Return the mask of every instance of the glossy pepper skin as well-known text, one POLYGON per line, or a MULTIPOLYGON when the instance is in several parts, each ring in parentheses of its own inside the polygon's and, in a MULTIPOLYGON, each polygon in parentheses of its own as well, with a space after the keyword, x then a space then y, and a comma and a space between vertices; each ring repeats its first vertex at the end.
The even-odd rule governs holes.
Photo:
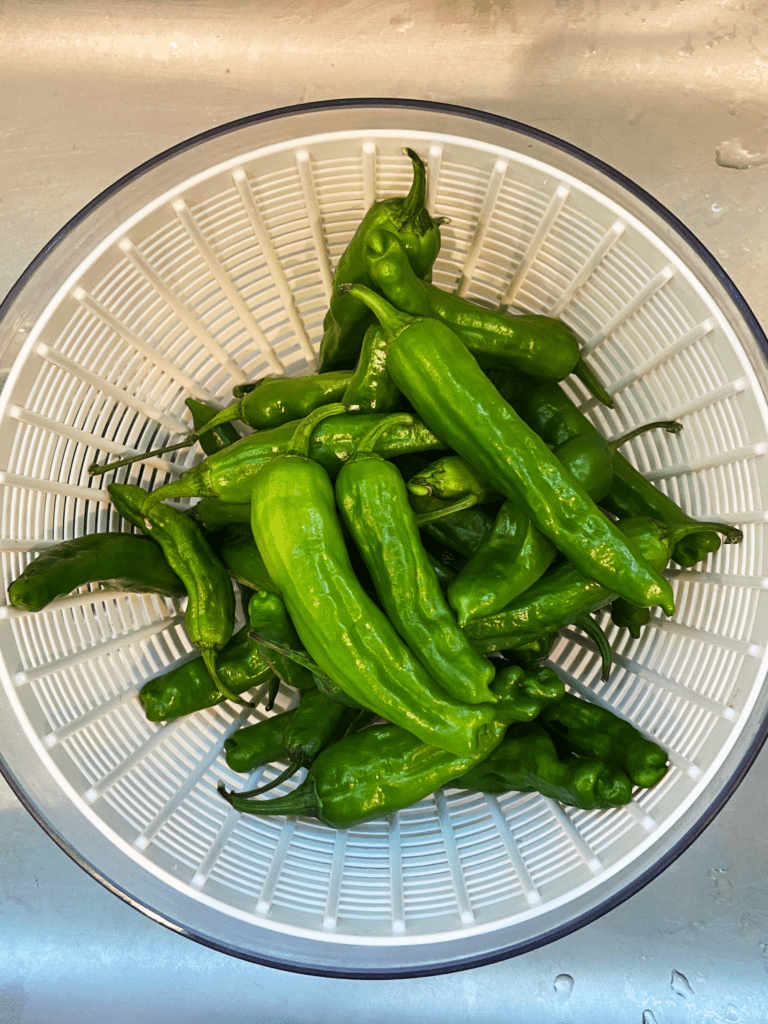
POLYGON ((563 698, 564 686, 553 670, 541 669, 529 674, 515 666, 500 672, 494 683, 494 689, 501 699, 494 707, 505 710, 506 725, 498 719, 486 733, 482 743, 471 755, 456 755, 420 741, 409 731, 393 724, 375 725, 345 737, 322 752, 315 760, 302 784, 289 794, 272 800, 250 799, 218 789, 234 808, 242 812, 257 815, 285 814, 315 817, 331 828, 345 828, 404 808, 428 796, 487 756, 502 740, 510 721, 533 721, 543 708, 563 698))
POLYGON ((567 693, 556 712, 554 708, 545 709, 540 720, 541 724, 554 738, 556 743, 589 757, 595 757, 618 766, 627 773, 633 784, 645 788, 653 786, 663 778, 668 769, 667 755, 660 746, 642 735, 634 726, 608 709, 567 693))
MULTIPOLYGON (((575 405, 558 384, 536 382, 520 377, 517 382, 514 395, 510 400, 523 419, 550 444, 559 445, 578 435, 600 435, 595 426, 575 405)), ((618 517, 642 515, 673 524, 689 523, 695 521, 632 465, 621 452, 617 452, 612 460, 613 476, 610 489, 601 504, 618 517)), ((720 540, 715 532, 687 536, 675 546, 672 556, 677 563, 685 567, 693 566, 720 547, 720 540)), ((504 384, 511 385, 508 377, 504 384)))
POLYGON ((97 583, 105 590, 160 594, 169 597, 180 597, 186 594, 183 582, 168 564, 161 547, 152 538, 121 532, 106 532, 86 535, 61 542, 46 549, 36 556, 8 588, 9 601, 14 608, 31 612, 39 611, 56 598, 65 595, 86 584, 97 583))
POLYGON ((582 757, 559 758, 555 745, 545 729, 535 723, 510 727, 503 741, 488 757, 451 783, 452 787, 486 793, 537 792, 566 805, 588 810, 607 808, 627 804, 632 798, 632 782, 624 771, 597 759, 582 757))
POLYGON ((345 464, 336 479, 336 499, 342 518, 368 569, 383 609, 400 636, 433 679, 454 699, 474 704, 496 700, 489 687, 495 672, 492 663, 478 653, 462 634, 442 592, 434 569, 421 542, 415 516, 410 506, 407 488, 398 470, 375 453, 378 427, 345 464))
POLYGON ((289 724, 295 718, 298 707, 268 717, 237 730, 224 741, 225 762, 233 771, 244 774, 271 763, 280 761, 284 756, 284 735, 289 724))
POLYGON ((507 315, 475 304, 459 295, 445 291, 414 274, 398 238, 390 232, 380 229, 368 235, 365 257, 374 290, 379 291, 395 307, 410 315, 437 320, 450 327, 483 367, 512 367, 543 379, 561 380, 575 370, 580 354, 578 339, 571 329, 561 321, 538 314, 507 315))
POLYGON ((214 407, 190 397, 186 399, 185 404, 192 414, 193 422, 193 431, 199 439, 200 445, 205 455, 210 455, 227 447, 231 444, 240 439, 241 435, 232 423, 226 422, 219 425, 209 425, 219 411, 214 407))
MULTIPOLYGON (((517 598, 496 614, 474 619, 464 627, 465 634, 478 649, 487 653, 494 650, 514 649, 533 640, 538 636, 554 632, 611 603, 617 595, 568 562, 551 569, 517 598)), ((618 528, 634 541, 649 562, 661 571, 669 559, 672 545, 687 531, 712 528, 712 524, 679 525, 675 528, 641 516, 618 521, 618 528)), ((719 527, 731 543, 741 540, 740 531, 727 527, 719 527)))
POLYGON ((250 527, 250 506, 247 506, 249 519, 245 522, 231 524, 207 537, 213 551, 232 577, 241 585, 253 591, 267 591, 274 592, 275 586, 268 573, 262 557, 255 544, 250 527))
MULTIPOLYGON (((251 630, 263 638, 285 647, 300 649, 301 643, 281 598, 277 593, 261 590, 251 596, 248 606, 248 614, 251 630)), ((263 659, 272 669, 277 677, 297 689, 304 691, 314 688, 316 684, 311 671, 295 661, 256 641, 263 659)))
POLYGON ((401 405, 402 397, 391 378, 386 367, 386 335, 377 321, 368 326, 363 339, 358 365, 347 386, 346 390, 339 400, 344 404, 364 412, 372 412, 384 414, 395 412, 401 405))
POLYGON ((668 581, 647 562, 560 463, 540 437, 529 428, 502 397, 452 330, 437 320, 415 319, 399 313, 377 296, 360 288, 351 288, 370 302, 384 326, 391 330, 387 364, 394 381, 424 421, 450 448, 476 466, 509 499, 518 502, 534 523, 569 561, 596 580, 638 606, 660 605, 669 615, 674 613, 673 591, 668 581))
MULTIPOLYGON (((145 683, 138 695, 147 719, 153 722, 172 720, 221 703, 226 699, 214 682, 201 655, 176 666, 145 683)), ((227 689, 239 694, 273 680, 274 676, 271 668, 261 657, 258 647, 248 636, 249 626, 244 626, 235 633, 219 654, 217 661, 217 674, 227 689)))
POLYGON ((148 493, 136 485, 111 484, 108 490, 117 511, 125 518, 159 543, 170 566, 183 581, 188 597, 185 615, 185 625, 191 642, 199 649, 208 669, 224 696, 241 703, 241 699, 216 676, 216 655, 233 636, 235 617, 235 599, 231 580, 225 568, 214 554, 203 533, 191 519, 175 508, 162 504, 146 509, 148 493))
POLYGON ((403 151, 410 158, 413 168, 413 181, 407 196, 389 198, 374 203, 365 215, 339 261, 334 274, 332 296, 324 321, 324 331, 319 352, 320 372, 355 367, 358 360, 363 336, 368 326, 374 319, 367 307, 339 289, 342 284, 355 283, 375 287, 367 268, 364 255, 370 233, 382 227, 392 232, 402 244, 406 260, 419 278, 429 276, 440 249, 440 221, 433 219, 426 208, 426 169, 420 157, 411 148, 403 151))
POLYGON ((298 452, 279 456, 261 471, 252 499, 252 527, 254 538, 307 652, 327 676, 364 707, 409 730, 424 740, 459 754, 470 754, 480 745, 493 720, 494 704, 467 705, 447 697, 401 640, 389 620, 365 592, 354 574, 338 517, 333 486, 323 467, 298 452))
MULTIPOLYGON (((271 459, 287 450, 297 426, 295 421, 272 430, 254 433, 188 470, 179 478, 152 491, 151 503, 182 496, 216 498, 233 506, 249 504, 256 476, 271 459)), ((311 442, 310 457, 334 477, 362 438, 381 418, 380 414, 347 413, 335 417, 330 423, 320 424, 311 442)), ((381 453, 388 457, 411 452, 435 449, 444 445, 417 418, 413 423, 390 432, 382 443, 381 453)))

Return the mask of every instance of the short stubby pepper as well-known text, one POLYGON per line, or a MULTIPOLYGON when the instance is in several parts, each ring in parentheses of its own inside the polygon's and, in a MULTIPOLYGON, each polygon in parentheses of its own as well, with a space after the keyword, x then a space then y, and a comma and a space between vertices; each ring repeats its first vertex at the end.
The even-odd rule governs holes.
POLYGON ((233 424, 229 422, 214 425, 210 422, 216 417, 219 411, 214 407, 190 397, 186 399, 185 403, 193 417, 193 432, 196 436, 205 455, 210 455, 227 447, 231 444, 240 439, 241 435, 233 424))
POLYGON ((566 805, 588 810, 626 805, 632 798, 632 781, 622 769, 595 758, 579 757, 560 758, 554 743, 545 729, 535 723, 510 727, 501 744, 485 759, 451 783, 452 787, 486 793, 537 792, 566 805))
POLYGON ((479 469, 505 497, 518 503, 562 554, 585 573, 633 603, 643 606, 660 605, 670 615, 674 613, 673 591, 668 581, 644 558, 563 467, 544 442, 506 403, 453 331, 437 320, 416 318, 400 313, 371 291, 353 285, 360 297, 369 302, 384 326, 391 332, 387 363, 391 375, 416 412, 445 443, 479 469))
POLYGON ((426 168, 420 157, 410 148, 403 151, 410 158, 413 168, 413 181, 407 196, 387 198, 374 203, 367 212, 339 261, 333 277, 333 292, 323 326, 323 334, 319 354, 319 369, 325 371, 355 367, 359 357, 363 336, 368 326, 374 319, 368 308, 353 297, 340 291, 340 285, 355 283, 375 287, 365 262, 364 255, 370 233, 384 226, 400 240, 407 261, 419 278, 429 277, 440 248, 440 225, 443 219, 433 219, 426 208, 426 168))
POLYGON ((152 538, 126 532, 106 532, 86 535, 63 541, 48 548, 36 556, 7 588, 11 606, 24 611, 40 611, 56 598, 70 593, 79 587, 89 584, 98 584, 103 590, 158 594, 169 597, 180 597, 187 594, 183 582, 169 565, 160 545, 152 538))
MULTIPOLYGON (((201 656, 197 656, 148 681, 141 689, 138 696, 148 720, 154 722, 172 720, 219 704, 227 699, 215 683, 201 656)), ((220 652, 217 659, 217 675, 227 689, 239 695, 250 689, 273 681, 273 670, 262 658, 257 644, 249 638, 249 627, 246 625, 236 632, 220 652)))
POLYGON ((512 721, 531 722, 547 707, 562 699, 565 690, 562 682, 552 670, 540 669, 532 674, 513 666, 498 674, 493 686, 500 700, 493 706, 504 717, 495 721, 473 753, 458 755, 421 741, 408 730, 391 723, 375 725, 346 736, 320 753, 308 771, 306 778, 295 790, 281 797, 267 800, 253 799, 229 792, 220 783, 219 791, 236 810, 255 815, 289 815, 312 816, 332 828, 345 828, 404 808, 426 797, 464 773, 498 746, 512 721))

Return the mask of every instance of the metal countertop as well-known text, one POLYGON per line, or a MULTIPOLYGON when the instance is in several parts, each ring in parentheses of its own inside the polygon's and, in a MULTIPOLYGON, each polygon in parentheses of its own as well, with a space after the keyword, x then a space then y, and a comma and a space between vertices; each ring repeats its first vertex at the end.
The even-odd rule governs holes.
MULTIPOLYGON (((37 252, 88 201, 138 164, 193 134, 253 113, 305 101, 357 96, 407 97, 456 103, 500 114, 555 134, 619 169, 666 205, 711 250, 765 326, 768 321, 768 4, 737 0, 402 0, 277 3, 273 0, 107 0, 99 5, 75 0, 8 0, 0 6, 0 138, 0 295, 4 295, 37 252)), ((763 751, 726 807, 684 854, 641 892, 582 930, 530 953, 493 965, 440 977, 394 981, 344 981, 288 974, 230 958, 173 933, 127 906, 92 880, 45 835, 0 779, 0 1024, 85 1024, 92 1022, 279 1024, 331 1021, 477 1022, 673 1024, 768 1021, 768 819, 763 798, 768 784, 768 751, 763 751)))

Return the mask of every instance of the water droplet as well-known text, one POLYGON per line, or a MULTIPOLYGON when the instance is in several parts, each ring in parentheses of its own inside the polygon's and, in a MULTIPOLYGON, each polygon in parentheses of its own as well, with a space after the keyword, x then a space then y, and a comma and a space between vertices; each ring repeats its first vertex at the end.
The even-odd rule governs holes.
POLYGON ((671 990, 677 995, 686 998, 694 994, 686 976, 676 970, 672 970, 670 982, 671 990))
POLYGON ((740 1013, 734 1004, 729 1004, 725 1012, 725 1020, 731 1024, 737 1024, 741 1019, 740 1013))
POLYGON ((711 209, 713 213, 720 213, 724 210, 721 204, 717 202, 711 203, 711 209))
POLYGON ((732 138, 721 142, 715 149, 716 161, 719 166, 734 169, 746 169, 768 163, 768 154, 765 150, 759 151, 751 151, 745 145, 742 139, 732 138))
POLYGON ((644 1009, 642 1016, 642 1024, 657 1024, 656 1018, 653 1012, 649 1009, 644 1009))
POLYGON ((572 992, 574 984, 574 980, 572 976, 568 974, 559 974, 554 981, 554 988, 560 999, 564 1001, 568 999, 572 992))

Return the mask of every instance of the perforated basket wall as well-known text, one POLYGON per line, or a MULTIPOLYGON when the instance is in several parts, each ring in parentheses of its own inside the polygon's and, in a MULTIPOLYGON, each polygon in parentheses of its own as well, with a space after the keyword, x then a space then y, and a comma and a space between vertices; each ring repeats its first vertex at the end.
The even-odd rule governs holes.
MULTIPOLYGON (((244 787, 221 757, 223 742, 250 714, 228 703, 164 725, 147 723, 135 694, 147 680, 191 654, 181 603, 151 596, 81 591, 31 615, 0 607, 0 752, 6 777, 55 839, 102 882, 153 918, 234 955, 295 970, 367 977, 447 971, 520 952, 587 922, 636 890, 686 846, 731 792, 763 741, 765 709, 767 427, 763 336, 736 291, 717 265, 669 214, 621 177, 559 141, 501 119, 428 103, 327 103, 268 113, 189 141, 119 182, 74 220, 30 269, 3 307, 1 352, 14 362, 0 399, 0 553, 5 587, 38 551, 63 538, 124 527, 107 499, 106 478, 88 478, 91 461, 176 440, 189 428, 185 397, 227 404, 234 384, 267 374, 312 372, 335 263, 370 203, 408 190, 412 169, 401 147, 412 146, 428 163, 430 210, 448 217, 434 282, 483 303, 561 316, 583 338, 588 359, 615 395, 615 411, 596 405, 577 384, 569 387, 576 400, 609 436, 659 417, 680 419, 682 434, 638 437, 625 451, 633 462, 690 514, 742 526, 744 542, 722 549, 695 570, 670 570, 678 608, 673 620, 655 614, 638 642, 604 621, 616 656, 609 680, 601 683, 597 656, 577 632, 562 637, 551 659, 574 691, 615 710, 668 750, 672 768, 663 782, 622 809, 584 813, 536 795, 485 796, 448 790, 386 819, 336 833, 309 819, 254 819, 234 813, 216 792, 216 783, 244 787)), ((138 465, 117 477, 151 487, 173 478, 201 457, 196 449, 138 465)))

